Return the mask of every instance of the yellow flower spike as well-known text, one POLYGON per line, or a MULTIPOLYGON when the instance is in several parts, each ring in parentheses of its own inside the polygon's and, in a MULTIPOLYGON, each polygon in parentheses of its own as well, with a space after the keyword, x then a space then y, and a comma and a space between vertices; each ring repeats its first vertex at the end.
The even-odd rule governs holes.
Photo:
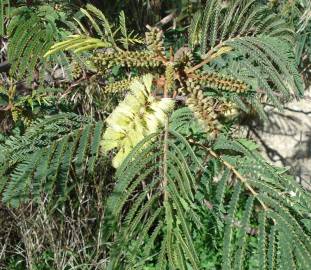
POLYGON ((136 145, 146 136, 157 131, 164 123, 167 116, 172 110, 174 106, 174 101, 168 98, 164 98, 159 101, 157 100, 151 95, 152 89, 153 76, 151 74, 147 74, 140 79, 137 79, 130 84, 130 91, 123 101, 121 102, 106 120, 107 128, 103 136, 101 147, 104 153, 114 149, 118 152, 113 159, 112 163, 115 168, 117 168, 136 145))

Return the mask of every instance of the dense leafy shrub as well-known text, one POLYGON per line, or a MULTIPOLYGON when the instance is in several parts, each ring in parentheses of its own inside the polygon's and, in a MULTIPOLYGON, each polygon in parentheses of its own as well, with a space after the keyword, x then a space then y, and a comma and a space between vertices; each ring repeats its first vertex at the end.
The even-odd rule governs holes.
MULTIPOLYGON (((238 133, 244 115, 255 115, 264 120, 268 118, 264 106, 267 102, 282 110, 283 104, 293 98, 303 98, 304 82, 299 70, 301 58, 309 51, 307 31, 309 24, 306 13, 294 13, 294 24, 280 11, 283 3, 255 1, 224 1, 212 0, 199 5, 192 17, 180 22, 180 30, 148 26, 144 37, 128 29, 125 12, 121 11, 117 20, 111 22, 100 9, 88 4, 74 14, 74 20, 70 20, 67 9, 71 5, 64 1, 63 7, 50 4, 12 8, 5 2, 1 2, 3 25, 8 25, 8 54, 12 69, 2 78, 5 83, 1 92, 1 106, 15 128, 2 138, 0 164, 0 189, 2 202, 21 225, 22 243, 26 259, 22 264, 31 269, 295 269, 311 268, 310 221, 311 194, 287 174, 287 168, 280 168, 270 165, 261 157, 259 145, 238 133), (27 76, 26 91, 21 95, 17 90, 15 81, 27 76), (183 37, 185 44, 175 43, 176 36, 183 37), (190 27, 184 28, 188 20, 190 27)), ((12 268, 20 258, 17 254, 5 263, 12 268)), ((297 8, 306 7, 303 3, 297 3, 297 8)))

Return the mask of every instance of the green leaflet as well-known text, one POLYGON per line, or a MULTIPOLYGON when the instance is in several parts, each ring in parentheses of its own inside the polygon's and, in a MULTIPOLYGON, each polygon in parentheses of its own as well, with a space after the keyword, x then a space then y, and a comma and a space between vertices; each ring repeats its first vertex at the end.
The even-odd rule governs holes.
MULTIPOLYGON (((112 254, 119 254, 111 264, 111 269, 118 269, 125 265, 130 269, 142 269, 143 263, 153 257, 159 270, 166 265, 175 268, 184 266, 189 263, 195 269, 199 269, 199 261, 192 242, 191 229, 187 221, 195 210, 192 205, 194 201, 188 194, 192 193, 195 188, 191 178, 191 171, 182 156, 176 155, 175 140, 183 144, 183 138, 174 131, 169 140, 167 161, 168 171, 168 185, 166 189, 161 188, 161 178, 153 177, 162 165, 159 160, 163 154, 163 141, 159 140, 159 135, 150 136, 137 145, 131 152, 131 158, 127 158, 118 169, 117 173, 118 179, 113 192, 107 202, 107 217, 105 223, 104 236, 109 238, 113 233, 117 240, 112 249, 112 254), (139 187, 142 182, 147 184, 130 208, 125 210, 126 203, 139 187), (127 251, 131 242, 145 253, 135 253, 130 255, 127 251), (154 257, 154 243, 156 239, 161 242, 160 254, 154 257), (162 201, 163 192, 167 192, 167 200, 162 201), (126 211, 125 219, 120 215, 126 211)), ((184 145, 190 155, 192 151, 188 145, 184 145)))
POLYGON ((64 114, 42 120, 34 124, 25 135, 18 138, 12 138, 7 144, 6 150, 3 154, 7 157, 1 167, 5 169, 0 171, 1 179, 1 183, 4 187, 2 198, 3 202, 13 206, 17 206, 26 201, 31 197, 35 200, 39 200, 42 194, 55 194, 63 199, 67 196, 68 187, 67 182, 69 177, 69 173, 73 168, 78 177, 81 177, 88 172, 92 173, 96 161, 99 157, 100 142, 103 128, 103 123, 91 124, 86 124, 85 119, 72 115, 64 114), (88 163, 84 162, 89 155, 92 160, 88 163), (81 125, 85 126, 80 130, 81 125), (63 136, 63 132, 68 134, 63 136), (61 139, 57 138, 61 135, 61 139), (71 129, 75 126, 74 130, 71 129))

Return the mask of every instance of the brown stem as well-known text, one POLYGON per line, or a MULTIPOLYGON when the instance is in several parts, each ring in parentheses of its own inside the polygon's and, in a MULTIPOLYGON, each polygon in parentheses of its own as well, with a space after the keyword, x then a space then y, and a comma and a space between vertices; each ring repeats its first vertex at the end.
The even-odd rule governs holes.
MULTIPOLYGON (((162 184, 164 191, 164 201, 167 201, 168 197, 167 191, 166 189, 168 181, 167 176, 167 167, 168 149, 168 142, 167 144, 168 136, 168 117, 165 121, 164 134, 164 140, 163 159, 163 180, 162 184)), ((168 91, 166 82, 164 88, 163 93, 163 97, 166 98, 168 97, 168 91)))
POLYGON ((157 23, 156 24, 157 27, 161 27, 167 24, 171 21, 175 19, 176 17, 176 13, 175 11, 171 13, 170 14, 163 18, 157 23))
MULTIPOLYGON (((233 48, 229 47, 231 46, 226 46, 224 42, 220 42, 218 45, 213 48, 211 48, 204 58, 205 58, 202 62, 191 68, 187 70, 186 71, 187 74, 192 73, 196 70, 200 68, 211 61, 212 60, 227 52, 232 50, 233 48), (222 51, 221 52, 222 46, 224 50, 222 51)), ((233 38, 226 40, 226 42, 228 41, 232 41, 235 39, 233 38)))
MULTIPOLYGON (((247 179, 240 174, 235 168, 235 167, 226 161, 220 156, 210 149, 208 149, 208 152, 214 157, 222 161, 222 162, 228 169, 232 171, 235 175, 245 186, 255 197, 258 197, 258 193, 247 183, 247 179)), ((266 212, 268 209, 268 208, 261 200, 257 198, 260 203, 266 212)))
POLYGON ((202 62, 187 70, 186 71, 187 74, 192 73, 196 70, 200 68, 211 61, 212 59, 212 55, 215 51, 219 50, 217 49, 223 46, 223 44, 221 43, 219 44, 208 52, 206 55, 205 61, 204 59, 202 62))
MULTIPOLYGON (((169 126, 168 116, 166 120, 165 119, 164 134, 164 140, 163 159, 163 179, 162 186, 164 190, 164 201, 167 201, 168 197, 167 191, 166 188, 168 183, 167 174, 167 168, 168 148, 168 142, 167 144, 168 138, 168 124, 169 126)), ((167 83, 165 83, 163 92, 163 96, 164 98, 168 98, 168 92, 169 90, 167 86, 167 83)), ((170 62, 168 63, 173 63, 174 61, 174 52, 172 46, 170 49, 170 62)), ((167 80, 167 78, 164 79, 167 80)))
POLYGON ((269 210, 268 209, 268 208, 258 197, 258 193, 248 184, 247 179, 238 172, 233 165, 232 165, 226 161, 219 155, 206 146, 199 143, 195 142, 191 140, 190 142, 202 147, 207 150, 210 154, 212 156, 216 158, 222 162, 227 168, 233 172, 233 173, 245 186, 253 195, 253 196, 257 197, 258 200, 262 206, 265 211, 269 210))

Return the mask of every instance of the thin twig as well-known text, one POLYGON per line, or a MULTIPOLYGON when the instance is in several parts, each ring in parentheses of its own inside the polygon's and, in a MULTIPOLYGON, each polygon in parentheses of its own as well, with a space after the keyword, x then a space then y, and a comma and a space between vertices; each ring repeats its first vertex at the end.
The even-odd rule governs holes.
MULTIPOLYGON (((247 179, 242 176, 235 168, 235 167, 226 161, 220 156, 210 149, 208 149, 208 152, 214 157, 222 161, 222 162, 228 169, 232 171, 235 175, 246 187, 255 197, 258 197, 258 193, 248 184, 247 179)), ((260 203, 266 212, 268 209, 268 208, 261 200, 257 198, 260 203)))
POLYGON ((210 50, 206 55, 205 59, 202 62, 187 70, 186 71, 187 74, 192 73, 196 70, 200 68, 211 61, 213 58, 212 56, 215 51, 216 51, 223 46, 223 43, 221 43, 219 44, 215 47, 210 50))
MULTIPOLYGON (((167 24, 171 21, 175 19, 176 17, 176 13, 175 11, 169 14, 165 17, 160 20, 160 21, 155 24, 155 27, 161 27, 167 24)), ((153 28, 151 26, 147 24, 146 27, 149 30, 153 28)))
POLYGON ((258 200, 266 212, 268 209, 268 208, 258 197, 258 193, 248 184, 247 179, 238 172, 233 165, 232 165, 225 160, 219 155, 209 148, 202 144, 196 142, 192 140, 189 141, 207 150, 210 154, 211 155, 221 161, 227 168, 233 172, 233 173, 246 187, 258 200))
MULTIPOLYGON (((167 201, 168 197, 167 191, 166 189, 168 182, 167 175, 168 167, 167 169, 168 150, 168 124, 169 126, 168 117, 165 121, 164 141, 163 158, 163 180, 162 184, 164 192, 164 201, 167 201)), ((165 83, 163 90, 163 97, 166 98, 168 97, 168 92, 167 83, 165 83)), ((173 51, 171 47, 170 52, 170 60, 172 61, 174 56, 173 55, 173 51)))

